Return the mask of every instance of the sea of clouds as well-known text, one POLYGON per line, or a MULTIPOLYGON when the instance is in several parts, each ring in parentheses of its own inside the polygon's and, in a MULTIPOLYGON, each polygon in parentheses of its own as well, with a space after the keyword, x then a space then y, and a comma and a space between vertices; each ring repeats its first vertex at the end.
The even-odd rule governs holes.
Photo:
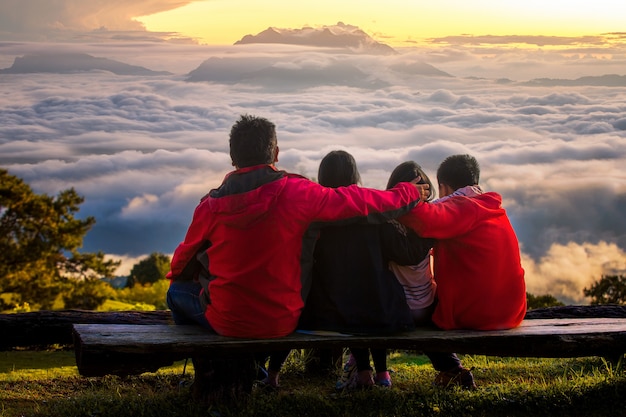
POLYGON ((52 194, 71 187, 85 197, 79 216, 95 216, 97 223, 84 239, 84 251, 102 251, 124 262, 118 273, 123 274, 139 259, 154 251, 171 254, 184 235, 196 203, 232 169, 228 152, 228 132, 240 113, 265 116, 277 124, 280 151, 278 167, 315 179, 319 162, 328 151, 344 148, 355 156, 366 187, 383 188, 393 167, 410 158, 421 164, 434 181, 437 166, 448 154, 471 153, 481 162, 483 189, 499 192, 521 243, 528 290, 537 295, 549 293, 568 303, 584 303, 582 290, 605 274, 626 272, 626 86, 562 86, 557 82, 530 85, 526 82, 537 78, 566 79, 615 73, 625 58, 603 61, 588 54, 550 54, 539 51, 523 52, 512 49, 475 52, 472 48, 407 49, 393 55, 372 55, 278 45, 242 45, 223 47, 147 43, 115 44, 51 44, 0 42, 0 68, 9 68, 17 57, 39 52, 80 52, 167 72, 172 75, 137 76, 98 71, 68 73, 0 74, 0 166, 29 183, 36 192, 52 194), (206 81, 187 82, 192 70, 206 81))

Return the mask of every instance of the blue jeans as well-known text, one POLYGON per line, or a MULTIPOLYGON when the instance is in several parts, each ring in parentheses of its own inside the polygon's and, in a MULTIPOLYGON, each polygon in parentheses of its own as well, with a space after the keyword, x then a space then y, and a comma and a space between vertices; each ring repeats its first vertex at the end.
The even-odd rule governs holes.
MULTIPOLYGON (((198 324, 206 328, 215 333, 206 318, 204 308, 200 298, 201 287, 200 283, 192 281, 173 281, 168 289, 166 301, 171 311, 174 322, 179 325, 198 324)), ((262 352, 256 353, 255 359, 264 366, 266 360, 269 356, 269 370, 279 372, 291 350, 283 350, 285 351, 262 352)))
POLYGON ((170 286, 167 293, 167 304, 171 311, 174 322, 181 325, 192 324, 198 324, 208 329, 213 330, 206 318, 204 309, 200 299, 200 292, 202 288, 199 282, 191 281, 173 281, 170 286))

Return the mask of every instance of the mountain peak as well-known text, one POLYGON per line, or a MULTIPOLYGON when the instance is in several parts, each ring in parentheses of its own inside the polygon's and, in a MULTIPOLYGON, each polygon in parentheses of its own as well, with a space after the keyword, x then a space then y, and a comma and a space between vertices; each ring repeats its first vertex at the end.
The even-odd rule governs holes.
POLYGON ((376 41, 358 27, 338 22, 336 25, 316 27, 305 27, 298 29, 290 29, 270 27, 263 31, 255 35, 246 35, 240 40, 234 45, 268 43, 323 47, 345 49, 356 53, 379 54, 396 54, 395 50, 387 45, 376 41))
POLYGON ((0 73, 24 74, 25 73, 59 73, 63 74, 92 71, 97 70, 108 71, 118 75, 169 75, 169 72, 161 71, 153 71, 143 67, 126 64, 121 62, 105 58, 95 57, 84 53, 62 52, 43 52, 15 58, 13 65, 9 68, 1 69, 0 73))

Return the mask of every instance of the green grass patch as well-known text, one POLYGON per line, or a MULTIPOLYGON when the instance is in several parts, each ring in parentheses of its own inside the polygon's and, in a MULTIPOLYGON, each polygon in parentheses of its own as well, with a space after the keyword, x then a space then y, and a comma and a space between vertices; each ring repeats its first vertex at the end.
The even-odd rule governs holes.
POLYGON ((479 356, 462 356, 465 367, 472 367, 479 389, 474 391, 436 389, 432 385, 435 373, 426 357, 406 352, 391 352, 389 362, 392 372, 393 388, 361 392, 341 393, 334 390, 336 375, 312 375, 304 372, 303 355, 295 354, 290 357, 281 378, 281 391, 271 393, 255 390, 249 398, 230 405, 200 406, 192 402, 189 395, 189 385, 194 377, 191 363, 179 362, 158 372, 123 378, 111 376, 100 378, 86 378, 78 375, 72 351, 59 350, 42 352, 22 351, 0 352, 0 417, 36 416, 85 416, 110 417, 129 416, 277 416, 385 416, 584 416, 626 416, 626 375, 599 358, 549 359, 501 358, 479 356))

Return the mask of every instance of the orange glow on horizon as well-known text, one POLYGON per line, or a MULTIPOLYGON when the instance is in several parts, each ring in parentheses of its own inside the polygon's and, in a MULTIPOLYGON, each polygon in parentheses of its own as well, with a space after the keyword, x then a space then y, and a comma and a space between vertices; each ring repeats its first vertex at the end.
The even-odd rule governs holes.
POLYGON ((196 1, 176 9, 148 16, 136 17, 149 31, 176 32, 181 36, 195 38, 202 44, 231 45, 247 34, 256 34, 270 27, 281 28, 293 28, 331 26, 341 22, 359 27, 375 39, 392 46, 408 46, 425 43, 428 39, 465 34, 478 35, 507 36, 511 35, 576 37, 626 31, 622 16, 626 16, 626 3, 617 5, 608 0, 598 0, 593 3, 578 1, 570 1, 565 8, 562 3, 528 0, 523 2, 477 0, 469 3, 461 0, 442 0, 435 4, 397 0, 389 0, 385 2, 339 2, 327 0, 318 0, 315 4, 280 1, 268 1, 261 3, 250 1, 213 0, 209 1, 196 1))

